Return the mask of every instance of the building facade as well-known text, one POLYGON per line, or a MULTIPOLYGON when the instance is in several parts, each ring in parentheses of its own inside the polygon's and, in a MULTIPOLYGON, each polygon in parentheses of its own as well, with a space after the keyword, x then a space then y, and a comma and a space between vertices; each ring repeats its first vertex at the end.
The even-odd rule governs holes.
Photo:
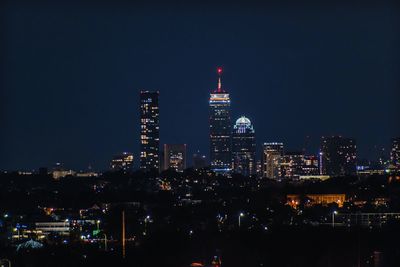
POLYGON ((175 171, 182 172, 186 169, 186 144, 164 144, 164 170, 170 169, 174 169, 175 171))
POLYGON ((116 171, 120 171, 129 172, 133 170, 134 158, 132 153, 126 152, 121 153, 123 154, 115 155, 112 159, 110 164, 111 170, 116 171))
POLYGON ((70 176, 75 176, 76 172, 70 169, 65 169, 62 163, 57 163, 53 166, 52 173, 52 177, 56 180, 58 180, 65 177, 70 176))
POLYGON ((330 204, 335 203, 339 206, 337 207, 342 207, 346 200, 346 195, 344 194, 307 194, 304 196, 293 194, 289 194, 291 195, 287 195, 287 204, 295 208, 300 204, 302 200, 310 200, 303 204, 305 204, 309 206, 317 205, 321 205, 326 206, 330 204))
POLYGON ((391 158, 391 162, 396 169, 400 170, 400 138, 393 138, 392 140, 392 144, 390 156, 391 158))
POLYGON ((232 137, 232 155, 233 171, 241 174, 245 176, 250 176, 256 174, 256 162, 255 158, 256 154, 255 131, 251 122, 247 117, 241 116, 236 122, 233 128, 232 137))
POLYGON ((331 136, 329 137, 322 137, 321 152, 320 154, 321 158, 321 165, 320 167, 323 175, 335 176, 356 175, 356 144, 354 139, 341 137, 342 136, 331 136))
POLYGON ((206 156, 200 153, 200 151, 197 151, 197 152, 193 154, 193 158, 192 159, 193 163, 193 167, 195 170, 202 169, 206 167, 207 167, 207 161, 206 156))
POLYGON ((262 169, 263 177, 274 179, 278 179, 280 176, 280 162, 282 157, 284 153, 284 148, 283 143, 280 143, 275 142, 271 143, 264 143, 263 146, 263 157, 262 155, 263 161, 262 163, 263 167, 262 169))
POLYGON ((211 169, 216 172, 225 173, 231 171, 231 128, 230 105, 230 98, 229 93, 222 89, 221 77, 222 69, 218 67, 218 84, 217 89, 210 94, 209 104, 210 114, 209 112, 210 134, 210 161, 211 169))
POLYGON ((140 115, 141 135, 140 139, 141 143, 140 162, 140 168, 145 171, 155 170, 159 170, 159 103, 159 92, 140 91, 140 115))
POLYGON ((313 155, 305 155, 304 158, 304 163, 302 169, 302 175, 318 175, 320 174, 319 167, 319 161, 317 156, 313 155))
POLYGON ((285 152, 283 156, 280 158, 279 165, 279 171, 280 171, 279 175, 281 178, 285 178, 290 179, 299 178, 300 175, 302 175, 304 162, 304 154, 301 152, 285 152))

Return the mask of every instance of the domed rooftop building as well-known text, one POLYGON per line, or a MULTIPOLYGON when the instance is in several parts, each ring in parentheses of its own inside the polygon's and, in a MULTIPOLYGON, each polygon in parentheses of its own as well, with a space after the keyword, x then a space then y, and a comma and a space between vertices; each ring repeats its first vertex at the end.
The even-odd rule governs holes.
POLYGON ((18 251, 22 250, 39 249, 43 247, 43 244, 39 242, 35 241, 31 239, 18 245, 17 244, 16 250, 18 251))
POLYGON ((241 116, 240 118, 236 120, 236 122, 234 126, 234 132, 241 133, 249 132, 253 132, 254 134, 254 130, 250 120, 246 117, 245 116, 241 116))
POLYGON ((241 174, 245 176, 250 176, 256 173, 256 168, 255 158, 256 152, 255 131, 251 122, 247 117, 243 116, 237 119, 235 125, 233 126, 232 139, 232 155, 233 171, 241 174))
POLYGON ((245 116, 241 116, 240 118, 236 120, 236 124, 239 125, 243 124, 248 125, 252 124, 251 123, 251 121, 247 118, 245 116))

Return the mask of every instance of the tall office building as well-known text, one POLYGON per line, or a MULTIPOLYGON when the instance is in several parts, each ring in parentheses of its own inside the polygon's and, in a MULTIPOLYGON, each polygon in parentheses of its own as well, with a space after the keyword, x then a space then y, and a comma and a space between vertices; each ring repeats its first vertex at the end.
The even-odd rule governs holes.
POLYGON ((159 95, 158 91, 154 92, 144 91, 140 91, 140 107, 141 141, 140 168, 145 171, 154 170, 159 170, 159 100, 158 102, 159 95))
POLYGON ((132 171, 133 167, 133 163, 134 159, 133 154, 128 152, 124 152, 121 154, 115 155, 111 161, 110 166, 112 171, 122 171, 127 172, 132 171))
POLYGON ((278 175, 282 178, 291 178, 289 179, 297 178, 302 174, 304 162, 304 156, 303 152, 285 152, 283 156, 280 159, 279 164, 279 168, 280 174, 278 175))
POLYGON ((280 162, 283 155, 284 151, 283 143, 280 143, 274 142, 272 143, 264 143, 263 146, 263 169, 262 167, 263 177, 265 177, 275 179, 279 178, 280 172, 280 162))
POLYGON ((186 167, 186 144, 164 144, 164 170, 170 169, 170 168, 175 170, 179 172, 183 172, 186 167))
POLYGON ((346 138, 339 136, 332 136, 330 137, 322 137, 321 152, 320 154, 321 158, 321 165, 320 167, 323 175, 337 176, 352 175, 356 174, 356 144, 354 139, 346 138))
POLYGON ((210 163, 211 167, 214 171, 223 173, 231 171, 231 129, 230 106, 230 99, 229 94, 222 87, 221 78, 222 68, 217 68, 218 78, 218 85, 216 90, 211 93, 209 102, 210 114, 209 118, 210 122, 210 163))
POLYGON ((255 132, 250 120, 242 115, 236 122, 233 128, 232 137, 232 156, 233 168, 234 172, 239 173, 245 176, 255 175, 256 170, 256 166, 255 157, 256 153, 255 132))
POLYGON ((305 156, 304 157, 304 163, 302 169, 302 175, 318 175, 320 174, 319 167, 319 161, 317 156, 313 155, 307 155, 305 156))
POLYGON ((391 163, 398 169, 400 169, 400 138, 393 138, 392 140, 391 155, 390 154, 391 159, 391 163))

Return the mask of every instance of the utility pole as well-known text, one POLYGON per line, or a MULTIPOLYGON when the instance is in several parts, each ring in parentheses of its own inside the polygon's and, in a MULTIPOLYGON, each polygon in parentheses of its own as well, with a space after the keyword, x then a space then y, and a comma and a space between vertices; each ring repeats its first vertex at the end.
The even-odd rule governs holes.
POLYGON ((126 240, 125 239, 125 213, 126 212, 122 211, 122 256, 124 259, 126 255, 126 251, 125 248, 126 250, 125 244, 126 240))
POLYGON ((104 250, 107 251, 107 236, 108 235, 104 234, 104 250))

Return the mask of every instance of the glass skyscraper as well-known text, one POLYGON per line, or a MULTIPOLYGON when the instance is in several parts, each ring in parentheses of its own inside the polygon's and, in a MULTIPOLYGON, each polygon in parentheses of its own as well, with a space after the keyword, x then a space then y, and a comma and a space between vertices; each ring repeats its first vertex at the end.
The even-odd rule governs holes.
POLYGON ((255 132, 250 120, 242 115, 236 122, 233 128, 232 137, 232 154, 233 168, 234 172, 239 173, 245 176, 249 176, 255 174, 256 168, 256 164, 255 159, 256 153, 255 132))
POLYGON ((214 171, 223 173, 231 171, 231 129, 230 106, 230 100, 229 93, 222 89, 221 78, 222 68, 217 68, 218 76, 218 84, 217 89, 213 91, 210 95, 209 105, 210 109, 210 114, 209 118, 210 124, 210 163, 211 167, 214 171))
POLYGON ((146 171, 153 170, 159 170, 159 101, 158 103, 159 92, 140 91, 140 113, 141 135, 140 139, 141 141, 140 166, 141 169, 146 171))

